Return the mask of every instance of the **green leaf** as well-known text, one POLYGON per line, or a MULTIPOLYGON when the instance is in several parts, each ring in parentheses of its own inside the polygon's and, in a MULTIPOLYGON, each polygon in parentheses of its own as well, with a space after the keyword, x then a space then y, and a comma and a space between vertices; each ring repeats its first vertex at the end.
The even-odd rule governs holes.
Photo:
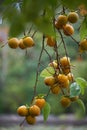
POLYGON ((40 75, 42 77, 52 76, 55 72, 54 68, 52 67, 48 67, 43 70, 42 71, 40 75))
POLYGON ((85 113, 85 107, 84 102, 80 99, 78 99, 77 102, 81 108, 84 113, 85 113))
POLYGON ((87 81, 84 79, 80 77, 76 78, 76 81, 79 86, 80 86, 81 90, 81 94, 84 94, 85 88, 86 86, 87 88, 87 81))
POLYGON ((75 82, 71 84, 70 87, 70 97, 74 97, 79 95, 81 92, 80 86, 75 82))
POLYGON ((2 3, 5 5, 11 4, 15 2, 16 2, 17 4, 18 0, 6 0, 2 3))
POLYGON ((51 109, 50 104, 46 102, 44 108, 43 107, 42 112, 44 120, 45 121, 46 121, 50 113, 51 109))
POLYGON ((37 18, 34 23, 37 27, 39 30, 40 31, 47 35, 51 35, 54 36, 55 35, 54 30, 54 29, 51 22, 50 21, 49 13, 47 17, 45 16, 44 18, 43 16, 39 17, 41 16, 37 17, 37 18))
POLYGON ((83 38, 87 37, 87 15, 81 25, 80 31, 80 35, 81 39, 85 39, 83 38))

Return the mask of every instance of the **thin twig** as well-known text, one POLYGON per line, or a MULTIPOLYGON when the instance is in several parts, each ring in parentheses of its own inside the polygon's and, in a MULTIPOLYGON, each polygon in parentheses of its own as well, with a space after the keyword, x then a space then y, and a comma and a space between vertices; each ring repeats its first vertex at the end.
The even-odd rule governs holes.
POLYGON ((70 35, 70 37, 74 40, 72 41, 76 41, 74 42, 78 44, 76 45, 79 45, 79 42, 75 40, 77 39, 74 39, 74 37, 70 35))
POLYGON ((49 89, 45 97, 46 100, 49 94, 51 89, 49 89))
POLYGON ((28 32, 27 35, 30 34, 30 33, 32 29, 33 25, 32 23, 31 27, 30 27, 28 32))
POLYGON ((20 123, 20 127, 24 124, 25 120, 25 117, 24 120, 20 123))
MULTIPOLYGON (((59 71, 60 73, 61 71, 61 67, 60 66, 59 59, 58 48, 56 38, 56 33, 55 26, 52 27, 54 27, 55 37, 55 43, 54 50, 56 54, 56 58, 59 71)), ((53 20, 53 25, 55 25, 55 17, 53 20)))
POLYGON ((49 57, 50 61, 51 63, 52 61, 52 59, 50 55, 46 49, 44 47, 44 50, 49 57))
POLYGON ((7 42, 5 43, 2 45, 1 44, 1 48, 2 48, 9 43, 7 42))
POLYGON ((37 32, 37 30, 35 30, 31 37, 33 38, 34 36, 37 32))
POLYGON ((63 45, 64 45, 65 53, 68 58, 68 55, 66 47, 65 42, 63 38, 62 34, 60 30, 58 30, 59 33, 61 37, 63 45))
POLYGON ((45 38, 43 34, 42 45, 41 52, 40 53, 38 61, 37 69, 36 74, 36 78, 34 88, 34 94, 32 99, 31 102, 31 104, 33 100, 36 95, 36 90, 38 81, 39 71, 41 59, 43 53, 44 47, 44 40, 45 38))

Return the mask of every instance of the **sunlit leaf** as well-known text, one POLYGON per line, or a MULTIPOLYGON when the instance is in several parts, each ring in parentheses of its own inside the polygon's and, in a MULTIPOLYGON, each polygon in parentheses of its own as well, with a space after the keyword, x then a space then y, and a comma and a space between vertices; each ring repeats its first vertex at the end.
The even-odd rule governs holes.
POLYGON ((42 71, 40 75, 41 77, 52 76, 55 72, 54 68, 52 67, 48 67, 43 70, 42 71))
POLYGON ((46 102, 46 103, 42 111, 43 117, 45 122, 47 120, 51 110, 50 104, 46 102))
POLYGON ((71 84, 70 87, 70 97, 74 97, 79 95, 81 92, 80 86, 75 82, 71 84))
POLYGON ((80 86, 81 90, 81 94, 84 94, 85 90, 85 87, 87 87, 87 81, 84 79, 80 77, 76 78, 76 81, 79 86, 80 86))

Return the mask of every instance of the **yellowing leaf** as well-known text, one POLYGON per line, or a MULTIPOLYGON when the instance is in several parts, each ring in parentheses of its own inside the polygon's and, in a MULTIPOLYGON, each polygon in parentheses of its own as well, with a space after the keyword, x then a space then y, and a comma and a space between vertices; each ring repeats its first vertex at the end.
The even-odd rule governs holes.
POLYGON ((51 75, 55 74, 55 71, 53 67, 48 67, 43 70, 42 71, 40 75, 42 77, 53 76, 51 75))

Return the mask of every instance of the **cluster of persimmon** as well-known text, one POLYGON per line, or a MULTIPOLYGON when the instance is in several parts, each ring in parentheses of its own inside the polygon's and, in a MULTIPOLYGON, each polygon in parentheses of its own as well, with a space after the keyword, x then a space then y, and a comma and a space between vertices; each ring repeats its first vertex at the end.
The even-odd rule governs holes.
POLYGON ((55 26, 59 31, 59 29, 63 29, 63 33, 68 36, 70 36, 74 33, 74 29, 72 25, 70 24, 73 24, 77 22, 79 18, 79 15, 75 12, 69 12, 69 14, 67 15, 63 14, 65 15, 59 15, 55 22, 55 26))
MULTIPOLYGON (((66 36, 70 36, 74 34, 74 27, 71 25, 77 22, 79 18, 79 15, 75 12, 71 12, 67 15, 63 14, 58 16, 58 17, 55 21, 55 26, 57 30, 62 30, 63 32, 66 36)), ((79 42, 78 43, 79 52, 81 53, 87 51, 87 39, 85 38, 79 42)), ((56 42, 55 38, 51 36, 47 36, 47 45, 51 47, 54 47, 56 43, 56 42)))
POLYGON ((55 72, 56 73, 51 76, 49 76, 45 77, 44 81, 45 85, 50 87, 51 94, 52 93, 57 95, 61 93, 62 93, 63 96, 61 97, 61 101, 60 101, 63 107, 68 107, 71 103, 73 101, 77 100, 77 97, 70 98, 69 96, 69 90, 70 82, 71 84, 74 80, 73 74, 71 72, 71 67, 70 58, 65 56, 61 58, 60 57, 59 64, 55 59, 53 62, 49 63, 49 66, 53 67, 55 71, 55 72), (66 90, 68 94, 68 95, 64 94, 64 90, 66 90))
POLYGON ((19 48, 24 49, 29 48, 33 46, 34 46, 35 43, 34 42, 33 38, 28 36, 24 36, 26 37, 19 39, 15 37, 8 39, 8 42, 7 42, 10 48, 15 49, 19 47, 19 48))
MULTIPOLYGON (((79 18, 79 15, 75 12, 69 12, 69 14, 67 15, 59 15, 56 21, 55 22, 55 26, 58 30, 61 29, 63 30, 63 32, 66 36, 70 36, 74 34, 74 27, 70 24, 73 24, 77 22, 79 18)), ((85 51, 87 51, 87 39, 86 38, 84 39, 81 41, 80 41, 78 45, 79 45, 79 52, 81 53, 85 51)))
POLYGON ((41 112, 41 111, 44 106, 46 102, 44 98, 35 98, 33 101, 32 105, 28 106, 29 105, 23 105, 18 107, 17 111, 18 115, 25 117, 26 122, 31 125, 32 125, 36 123, 36 116, 39 116, 41 112))
MULTIPOLYGON (((63 32, 66 36, 70 36, 74 34, 74 27, 71 25, 77 22, 79 18, 79 15, 75 12, 71 12, 67 15, 65 14, 59 15, 55 21, 55 25, 53 26, 55 26, 57 30, 62 30, 63 32)), ((55 38, 48 36, 47 37, 47 45, 51 47, 54 47, 56 42, 55 39, 55 38)))

